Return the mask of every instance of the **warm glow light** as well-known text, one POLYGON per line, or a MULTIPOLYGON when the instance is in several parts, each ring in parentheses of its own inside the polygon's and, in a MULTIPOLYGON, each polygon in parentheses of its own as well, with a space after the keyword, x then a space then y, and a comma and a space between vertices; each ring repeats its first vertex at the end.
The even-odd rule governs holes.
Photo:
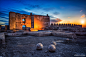
POLYGON ((84 24, 84 20, 82 20, 81 23, 84 24))
POLYGON ((39 31, 37 29, 31 28, 30 31, 39 31))

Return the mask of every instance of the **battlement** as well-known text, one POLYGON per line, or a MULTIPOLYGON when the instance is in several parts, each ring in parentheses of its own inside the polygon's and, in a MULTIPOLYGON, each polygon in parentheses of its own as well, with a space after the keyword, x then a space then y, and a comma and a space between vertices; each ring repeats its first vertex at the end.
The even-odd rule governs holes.
POLYGON ((82 28, 82 25, 72 24, 62 24, 56 23, 58 24, 52 23, 49 25, 54 26, 65 27, 78 27, 82 28))

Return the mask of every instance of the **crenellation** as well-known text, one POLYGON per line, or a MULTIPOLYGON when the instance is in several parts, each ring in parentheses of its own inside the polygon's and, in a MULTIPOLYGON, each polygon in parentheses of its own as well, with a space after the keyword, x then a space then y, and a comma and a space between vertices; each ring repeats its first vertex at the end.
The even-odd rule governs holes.
POLYGON ((53 26, 53 23, 51 23, 51 26, 53 26))
POLYGON ((59 27, 57 26, 62 27, 75 27, 82 28, 82 25, 72 24, 67 24, 63 23, 65 24, 61 23, 63 24, 57 23, 58 24, 53 23, 55 24, 51 23, 51 26, 55 26, 59 27))

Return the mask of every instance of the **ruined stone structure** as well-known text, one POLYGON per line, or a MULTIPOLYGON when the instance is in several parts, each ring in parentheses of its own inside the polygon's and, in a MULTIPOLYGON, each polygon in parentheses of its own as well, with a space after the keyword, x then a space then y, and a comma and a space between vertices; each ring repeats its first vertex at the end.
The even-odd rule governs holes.
POLYGON ((32 15, 32 13, 29 14, 31 15, 21 14, 13 12, 9 12, 9 24, 10 30, 16 30, 14 29, 22 30, 22 28, 23 24, 26 28, 29 27, 34 29, 41 30, 47 26, 50 26, 50 18, 47 14, 47 16, 37 15, 32 15))

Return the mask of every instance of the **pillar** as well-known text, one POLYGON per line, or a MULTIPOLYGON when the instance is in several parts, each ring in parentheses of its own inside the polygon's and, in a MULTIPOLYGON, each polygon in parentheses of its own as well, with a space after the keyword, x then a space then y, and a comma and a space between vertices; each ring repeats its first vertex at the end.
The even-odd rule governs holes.
POLYGON ((33 13, 30 13, 31 17, 31 28, 34 28, 34 15, 31 14, 33 13))
POLYGON ((0 31, 1 29, 1 24, 0 26, 0 31))

